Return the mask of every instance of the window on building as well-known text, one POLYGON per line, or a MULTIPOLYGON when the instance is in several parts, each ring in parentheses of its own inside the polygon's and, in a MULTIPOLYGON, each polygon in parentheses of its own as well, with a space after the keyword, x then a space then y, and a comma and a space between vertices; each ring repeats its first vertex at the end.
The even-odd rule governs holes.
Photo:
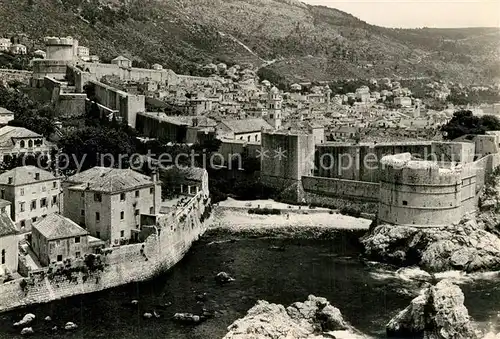
POLYGON ((57 204, 57 196, 53 196, 52 199, 52 203, 53 205, 57 204))
POLYGON ((46 187, 44 186, 42 186, 42 192, 46 192, 46 187))
POLYGON ((255 140, 257 143, 258 139, 258 135, 255 135, 255 140))
POLYGON ((21 202, 19 203, 20 205, 20 212, 24 212, 25 210, 25 202, 21 202))
POLYGON ((4 249, 2 249, 1 254, 1 264, 5 264, 6 260, 6 250, 4 249))
POLYGON ((75 237, 75 243, 80 243, 80 237, 75 237))
POLYGON ((251 136, 248 136, 247 139, 248 142, 252 141, 251 140, 251 136))
POLYGON ((31 210, 35 210, 36 208, 36 204, 37 206, 36 201, 37 200, 33 200, 31 203, 31 210))
POLYGON ((125 201, 126 200, 126 196, 125 193, 121 193, 120 196, 120 201, 125 201))
POLYGON ((100 238, 100 233, 98 230, 96 233, 96 237, 99 238, 100 238))
POLYGON ((124 218, 124 211, 121 211, 120 214, 120 219, 123 220, 124 218))
POLYGON ((154 188, 152 188, 154 187, 150 188, 150 194, 154 194, 154 188))
POLYGON ((22 140, 20 142, 20 147, 23 148, 25 147, 25 142, 26 141, 22 140))
POLYGON ((47 206, 47 202, 46 198, 42 198, 40 201, 40 205, 42 208, 47 206))
POLYGON ((81 192, 81 198, 84 198, 84 192, 81 192))
POLYGON ((23 196, 24 196, 25 193, 24 188, 21 188, 20 191, 20 195, 23 196))
POLYGON ((120 237, 123 238, 124 237, 124 233, 123 229, 120 233, 120 237))
POLYGON ((94 196, 94 201, 98 202, 102 202, 102 195, 99 193, 95 193, 94 196))
POLYGON ((40 173, 35 173, 35 180, 40 180, 40 173))
POLYGON ((5 191, 3 188, 0 192, 0 197, 1 199, 5 199, 5 191))
POLYGON ((85 210, 82 209, 81 212, 81 216, 84 216, 85 214, 85 210))
POLYGON ((135 216, 136 216, 140 215, 140 211, 141 210, 137 209, 135 211, 135 216))
POLYGON ((31 148, 33 147, 33 142, 34 141, 30 140, 28 142, 28 147, 31 148))
POLYGON ((37 217, 33 217, 32 220, 33 223, 37 221, 37 217))
POLYGON ((58 187, 57 182, 53 182, 53 189, 57 189, 58 187))
POLYGON ((154 214, 154 207, 150 207, 150 214, 154 214))
POLYGON ((99 222, 100 220, 100 213, 98 212, 96 212, 95 215, 96 222, 99 222))
POLYGON ((60 262, 62 261, 62 255, 57 255, 57 261, 60 262))
POLYGON ((80 258, 81 254, 80 252, 76 252, 75 254, 76 258, 80 258))
POLYGON ((1 209, 1 213, 6 213, 6 207, 2 207, 1 209))
POLYGON ((23 228, 25 227, 25 220, 21 220, 20 223, 20 227, 23 228))
POLYGON ((137 190, 135 192, 135 197, 139 197, 140 196, 140 192, 141 191, 137 190))
POLYGON ((408 202, 407 201, 403 201, 403 206, 407 206, 408 204, 408 202))

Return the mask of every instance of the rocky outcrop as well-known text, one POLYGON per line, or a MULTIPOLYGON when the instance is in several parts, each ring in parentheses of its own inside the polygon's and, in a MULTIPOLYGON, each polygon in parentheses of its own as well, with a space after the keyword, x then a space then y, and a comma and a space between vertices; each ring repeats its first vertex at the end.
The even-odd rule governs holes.
POLYGON ((483 222, 478 224, 475 217, 466 217, 459 223, 441 228, 420 228, 403 226, 387 225, 377 226, 361 239, 365 249, 366 256, 375 260, 386 262, 402 266, 408 266, 417 265, 426 270, 435 272, 451 270, 461 270, 469 272, 487 270, 495 270, 500 269, 500 238, 484 229, 483 222))
POLYGON ((458 339, 462 338, 473 339, 478 337, 470 321, 467 308, 464 305, 464 296, 460 288, 446 279, 433 286, 428 286, 423 289, 418 297, 412 300, 411 304, 392 319, 387 325, 386 330, 389 337, 431 338, 434 339, 458 339))
POLYGON ((345 322, 339 310, 333 306, 324 298, 316 297, 311 295, 305 302, 297 302, 286 308, 282 305, 269 303, 265 301, 258 301, 256 305, 250 309, 245 317, 236 321, 227 328, 229 332, 223 339, 239 339, 254 338, 258 339, 277 338, 303 339, 324 338, 366 338, 345 322))

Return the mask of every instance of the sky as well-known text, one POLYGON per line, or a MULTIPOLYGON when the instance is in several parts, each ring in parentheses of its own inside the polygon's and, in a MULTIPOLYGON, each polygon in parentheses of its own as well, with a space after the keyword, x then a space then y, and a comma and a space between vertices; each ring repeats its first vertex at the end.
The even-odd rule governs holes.
POLYGON ((433 27, 438 28, 475 27, 500 27, 500 0, 415 0, 411 1, 391 0, 300 0, 308 4, 329 6, 349 13, 370 24, 388 27, 405 28, 433 27))

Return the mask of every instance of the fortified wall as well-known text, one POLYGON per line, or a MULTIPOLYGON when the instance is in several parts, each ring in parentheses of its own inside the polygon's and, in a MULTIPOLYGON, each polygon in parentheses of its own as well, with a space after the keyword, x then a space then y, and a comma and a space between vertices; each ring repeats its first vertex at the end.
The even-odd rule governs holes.
POLYGON ((69 266, 57 269, 46 269, 35 272, 30 272, 30 277, 13 281, 0 285, 0 312, 36 303, 42 303, 75 295, 96 292, 128 283, 146 280, 171 268, 182 259, 191 246, 205 231, 207 227, 205 221, 210 211, 210 200, 203 196, 203 192, 199 192, 180 209, 170 214, 154 215, 144 215, 140 217, 144 229, 151 229, 150 234, 144 243, 116 247, 103 250, 103 254, 94 255, 91 265, 85 264, 83 260, 71 262, 69 266))
POLYGON ((136 117, 139 112, 145 112, 145 95, 134 95, 120 90, 113 87, 97 81, 92 80, 88 82, 93 85, 95 89, 95 96, 99 104, 105 106, 111 110, 117 111, 120 118, 134 128, 136 127, 136 117))
POLYGON ((384 222, 403 225, 427 226, 438 226, 451 223, 458 220, 465 214, 476 210, 479 196, 487 177, 500 163, 500 133, 491 132, 487 135, 473 136, 460 142, 428 142, 412 143, 360 144, 354 145, 334 143, 316 145, 313 149, 312 165, 304 160, 312 157, 301 157, 304 148, 297 143, 293 134, 280 132, 272 133, 262 133, 262 152, 269 149, 272 155, 279 147, 285 147, 287 151, 287 158, 283 159, 268 156, 261 159, 261 174, 263 184, 277 191, 291 191, 300 193, 294 197, 295 202, 312 204, 333 208, 355 210, 376 215, 384 222))

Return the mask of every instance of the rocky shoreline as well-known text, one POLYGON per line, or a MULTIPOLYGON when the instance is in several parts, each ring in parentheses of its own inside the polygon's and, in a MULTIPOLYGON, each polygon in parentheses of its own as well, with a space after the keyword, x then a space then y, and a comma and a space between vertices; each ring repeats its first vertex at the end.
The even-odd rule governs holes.
MULTIPOLYGON (((326 299, 311 295, 305 302, 297 302, 286 308, 282 305, 269 303, 265 301, 258 301, 256 305, 250 309, 245 317, 237 320, 228 327, 228 332, 223 339, 265 339, 269 338, 312 339, 332 338, 341 339, 371 338, 357 330, 344 320, 340 311, 329 303, 326 299)), ((410 305, 393 317, 386 326, 387 337, 408 338, 451 339, 494 339, 500 336, 492 333, 484 334, 475 328, 464 305, 464 295, 458 286, 446 279, 433 286, 429 284, 423 288, 418 296, 411 301, 410 305)))
POLYGON ((489 231, 488 226, 480 216, 472 215, 466 217, 458 223, 446 227, 436 228, 421 228, 404 226, 382 225, 375 227, 362 237, 361 242, 365 249, 364 253, 366 257, 372 260, 393 264, 397 266, 418 266, 429 272, 440 272, 452 270, 459 270, 467 272, 490 271, 500 270, 500 238, 495 234, 489 231))

